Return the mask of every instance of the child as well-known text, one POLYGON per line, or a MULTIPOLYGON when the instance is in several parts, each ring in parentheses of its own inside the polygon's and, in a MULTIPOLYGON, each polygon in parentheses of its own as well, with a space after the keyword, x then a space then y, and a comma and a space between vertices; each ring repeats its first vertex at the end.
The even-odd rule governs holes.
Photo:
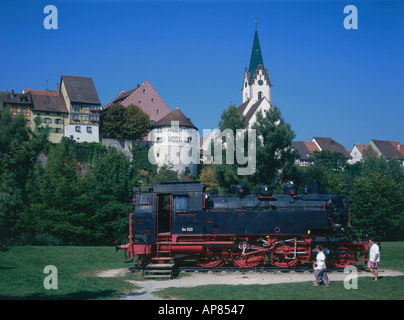
POLYGON ((326 286, 327 286, 331 285, 327 275, 326 270, 325 256, 323 252, 322 251, 323 249, 321 245, 317 245, 316 248, 317 253, 316 262, 314 262, 313 267, 315 271, 315 282, 313 282, 314 287, 315 286, 319 286, 321 279, 326 286))

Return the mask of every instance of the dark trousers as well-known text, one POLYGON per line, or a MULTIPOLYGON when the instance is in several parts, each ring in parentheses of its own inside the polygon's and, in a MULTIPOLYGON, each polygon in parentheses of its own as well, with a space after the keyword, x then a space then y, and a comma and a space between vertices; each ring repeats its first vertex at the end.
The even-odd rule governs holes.
POLYGON ((317 285, 322 280, 325 285, 329 284, 330 282, 328 278, 327 273, 325 269, 319 270, 316 269, 315 272, 315 277, 317 285))

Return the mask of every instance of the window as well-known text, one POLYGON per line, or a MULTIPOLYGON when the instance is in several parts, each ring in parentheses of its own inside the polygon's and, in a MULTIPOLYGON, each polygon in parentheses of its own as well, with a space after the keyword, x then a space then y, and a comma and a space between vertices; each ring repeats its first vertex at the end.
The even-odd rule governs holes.
POLYGON ((87 133, 92 133, 92 127, 87 127, 87 133))
POLYGON ((156 157, 159 157, 159 153, 156 153, 156 157))
POLYGON ((192 141, 192 137, 188 137, 187 140, 188 144, 189 143, 192 141))
POLYGON ((54 131, 54 129, 50 127, 49 128, 49 133, 53 133, 54 131))
POLYGON ((57 124, 62 124, 62 119, 56 119, 55 122, 57 124))
POLYGON ((141 101, 140 100, 138 104, 139 104, 140 107, 141 105, 141 101))
POLYGON ((60 133, 58 134, 62 133, 62 129, 60 128, 56 128, 56 133, 60 133))
POLYGON ((258 94, 258 99, 261 100, 262 98, 262 94, 261 90, 258 94))
POLYGON ((44 120, 45 124, 50 124, 51 123, 51 119, 50 118, 46 118, 44 119, 45 121, 44 120))
POLYGON ((22 112, 25 113, 26 113, 27 109, 26 108, 22 108, 22 112))
POLYGON ((153 103, 154 102, 154 98, 151 98, 151 102, 153 103))
POLYGON ((49 115, 50 113, 51 112, 46 112, 46 115, 49 115))
POLYGON ((146 91, 146 89, 143 89, 143 93, 147 92, 146 91))
POLYGON ((158 110, 157 108, 156 113, 159 114, 159 109, 158 110))
POLYGON ((81 127, 79 126, 75 126, 75 131, 77 132, 81 132, 81 127))
POLYGON ((183 196, 179 196, 175 197, 175 211, 178 212, 186 212, 187 210, 187 197, 183 196))

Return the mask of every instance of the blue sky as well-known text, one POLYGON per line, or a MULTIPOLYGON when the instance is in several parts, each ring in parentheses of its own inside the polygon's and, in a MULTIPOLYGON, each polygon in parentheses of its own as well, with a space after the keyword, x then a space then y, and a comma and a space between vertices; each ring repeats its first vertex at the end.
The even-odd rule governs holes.
POLYGON ((201 129, 213 129, 217 127, 222 111, 231 103, 241 105, 241 89, 244 69, 249 62, 254 32, 254 18, 258 17, 258 29, 263 58, 273 84, 271 101, 278 106, 296 134, 295 140, 307 140, 314 136, 332 137, 350 150, 353 143, 367 144, 370 139, 397 140, 404 143, 404 1, 152 1, 21 1, 1 1, 0 8, 1 65, 0 74, 0 90, 20 91, 24 88, 46 89, 46 79, 53 90, 63 74, 93 77, 101 102, 105 105, 123 89, 128 90, 148 79, 172 110, 177 106, 201 129), (49 4, 57 5, 59 15, 59 30, 45 30, 43 8, 49 4), (344 6, 354 4, 358 9, 359 30, 347 30, 343 28, 344 6))

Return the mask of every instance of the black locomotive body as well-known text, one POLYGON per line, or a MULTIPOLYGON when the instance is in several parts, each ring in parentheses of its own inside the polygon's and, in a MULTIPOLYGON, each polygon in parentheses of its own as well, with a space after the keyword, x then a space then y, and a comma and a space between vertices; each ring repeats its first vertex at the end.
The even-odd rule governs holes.
POLYGON ((352 239, 347 201, 343 195, 327 195, 319 194, 315 183, 310 193, 298 194, 296 184, 285 185, 283 195, 273 195, 271 186, 260 186, 258 195, 250 195, 247 187, 243 185, 234 186, 234 196, 221 196, 205 193, 203 184, 187 182, 157 184, 152 188, 136 188, 133 201, 134 205, 134 212, 129 214, 129 243, 116 248, 128 251, 131 262, 137 254, 143 262, 152 261, 162 263, 172 260, 178 262, 191 259, 205 267, 218 267, 224 264, 233 264, 240 267, 250 268, 264 263, 283 268, 301 265, 315 258, 315 245, 322 244, 330 264, 341 267, 351 264, 358 264, 360 260, 364 260, 367 249, 366 244, 352 239))

